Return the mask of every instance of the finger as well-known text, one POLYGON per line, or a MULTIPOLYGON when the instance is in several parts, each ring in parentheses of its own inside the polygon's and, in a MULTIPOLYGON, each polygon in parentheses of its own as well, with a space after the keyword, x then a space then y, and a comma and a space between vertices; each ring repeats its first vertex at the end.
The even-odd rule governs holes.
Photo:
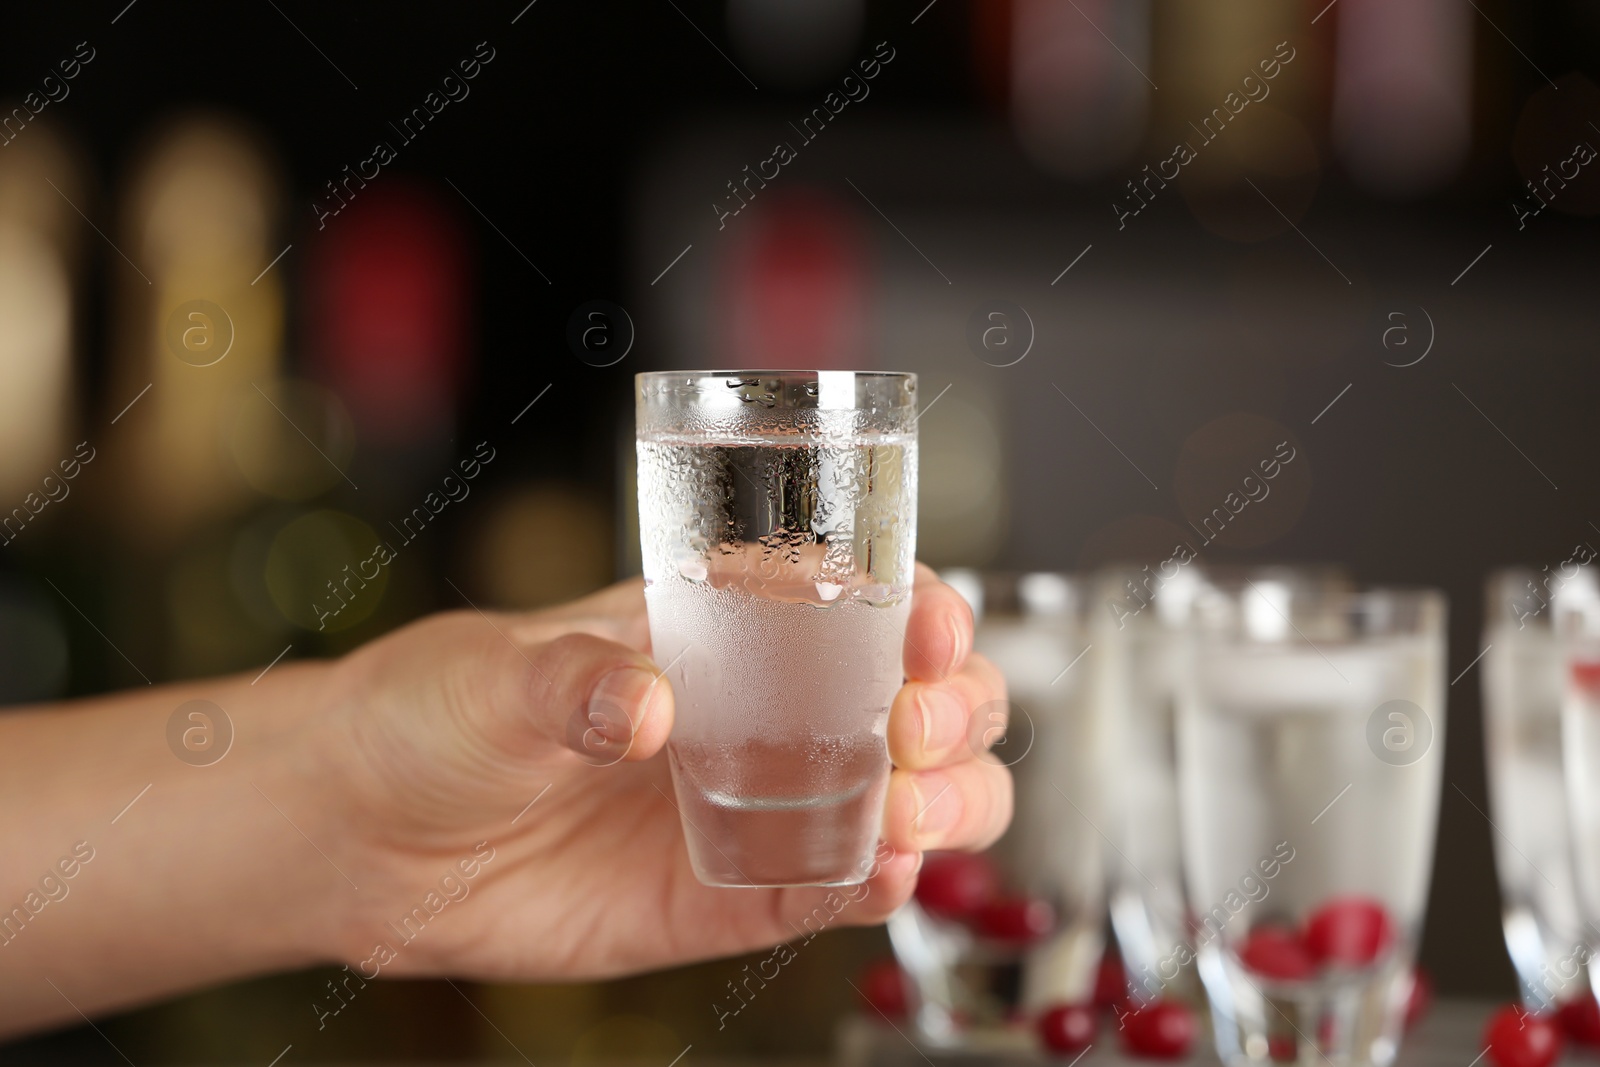
POLYGON ((969 656, 962 670, 945 681, 910 681, 899 690, 891 706, 887 730, 889 753, 896 766, 916 770, 931 769, 976 756, 1004 735, 1008 708, 1005 681, 997 668, 982 655, 969 656))
POLYGON ((911 898, 923 860, 922 852, 891 851, 881 862, 879 872, 866 883, 873 894, 861 902, 861 906, 851 918, 857 925, 875 925, 883 922, 911 898))
POLYGON ((936 770, 921 771, 895 770, 891 776, 883 837, 896 851, 961 849, 982 850, 997 840, 1010 821, 1013 799, 1010 771, 991 757, 964 761, 936 770))
POLYGON ((613 584, 575 601, 528 616, 507 632, 514 638, 537 641, 575 630, 590 633, 648 652, 649 638, 642 579, 634 578, 613 584))
POLYGON ((492 652, 487 707, 495 735, 509 737, 530 733, 542 739, 567 748, 593 765, 606 766, 626 760, 639 760, 654 755, 665 742, 671 728, 674 707, 671 687, 648 657, 631 647, 586 633, 571 633, 524 648, 492 635, 484 639, 492 652))
POLYGON ((812 934, 826 927, 833 917, 845 925, 875 925, 883 922, 911 897, 922 862, 921 852, 897 850, 881 841, 863 873, 867 876, 862 883, 824 889, 798 888, 783 890, 771 912, 780 917, 780 931, 787 935, 797 930, 812 934))
POLYGON ((904 667, 906 676, 913 680, 943 680, 962 668, 973 647, 973 614, 965 599, 951 587, 939 580, 932 570, 918 563, 910 615, 905 634, 904 667))

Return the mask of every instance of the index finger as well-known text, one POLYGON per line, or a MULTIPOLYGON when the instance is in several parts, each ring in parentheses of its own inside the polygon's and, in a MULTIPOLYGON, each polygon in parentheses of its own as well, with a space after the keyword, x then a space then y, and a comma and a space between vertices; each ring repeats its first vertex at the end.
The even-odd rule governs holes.
POLYGON ((973 614, 966 600, 954 589, 940 580, 931 568, 918 562, 910 616, 906 629, 903 665, 907 679, 914 681, 943 681, 962 668, 973 648, 973 614))
MULTIPOLYGON (((523 614, 529 634, 534 635, 549 631, 552 636, 574 631, 585 632, 648 652, 650 645, 642 578, 634 577, 617 583, 565 604, 523 614)), ((529 640, 546 640, 550 637, 530 636, 529 640)))

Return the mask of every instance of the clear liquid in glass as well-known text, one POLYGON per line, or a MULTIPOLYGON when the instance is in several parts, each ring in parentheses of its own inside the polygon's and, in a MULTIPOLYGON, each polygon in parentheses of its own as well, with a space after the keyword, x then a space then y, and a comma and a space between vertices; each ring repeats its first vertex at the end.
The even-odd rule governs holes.
POLYGON ((673 685, 677 714, 668 752, 691 860, 701 882, 729 886, 857 883, 870 873, 889 772, 886 736, 888 707, 902 681, 902 646, 910 605, 915 495, 915 442, 891 437, 835 442, 823 437, 778 437, 721 442, 659 436, 638 441, 641 531, 653 655, 673 685))
POLYGON ((1437 641, 1397 636, 1352 647, 1209 649, 1196 658, 1201 683, 1192 687, 1181 706, 1179 728, 1185 864, 1195 925, 1192 934, 1224 1057, 1235 1062, 1285 1061, 1387 1064, 1397 1052, 1431 868, 1443 750, 1443 710, 1437 641), (1248 967, 1241 952, 1259 928, 1306 931, 1319 912, 1347 901, 1382 910, 1391 931, 1380 950, 1359 965, 1332 964, 1290 979, 1248 967), (1395 698, 1409 701, 1430 719, 1431 741, 1416 761, 1401 766, 1380 758, 1369 741, 1368 722, 1375 711, 1395 698), (1267 878, 1262 863, 1277 858, 1276 874, 1267 878))

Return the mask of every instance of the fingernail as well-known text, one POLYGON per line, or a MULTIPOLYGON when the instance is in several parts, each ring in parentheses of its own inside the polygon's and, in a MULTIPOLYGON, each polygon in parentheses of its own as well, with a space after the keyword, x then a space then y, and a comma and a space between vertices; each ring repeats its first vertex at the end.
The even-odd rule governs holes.
POLYGON ((913 782, 913 792, 917 801, 917 812, 912 819, 912 828, 918 841, 926 847, 936 846, 943 843, 945 833, 955 826, 962 813, 962 797, 949 780, 937 775, 924 775, 913 782))
POLYGON ((591 693, 587 708, 590 724, 609 742, 626 742, 632 739, 635 718, 642 719, 656 676, 652 671, 637 667, 615 669, 603 677, 591 693))
POLYGON ((949 618, 948 625, 951 633, 952 643, 951 659, 948 664, 947 671, 954 671, 961 665, 965 658, 963 628, 958 617, 952 614, 949 618))
POLYGON ((924 688, 917 698, 917 704, 922 723, 923 754, 932 757, 946 752, 963 739, 965 731, 965 710, 960 700, 949 690, 941 686, 933 685, 924 688))

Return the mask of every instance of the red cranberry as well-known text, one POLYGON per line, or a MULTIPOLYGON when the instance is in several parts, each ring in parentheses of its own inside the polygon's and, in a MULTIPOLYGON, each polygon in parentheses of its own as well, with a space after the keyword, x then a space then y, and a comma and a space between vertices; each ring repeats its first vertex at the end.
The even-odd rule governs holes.
POLYGON ((1549 1067, 1560 1055, 1563 1043, 1561 1032, 1553 1022, 1528 1012, 1519 1005, 1507 1005, 1495 1013, 1485 1030, 1484 1039, 1489 1056, 1498 1067, 1549 1067))
POLYGON ((1600 1006, 1591 992, 1585 991, 1574 999, 1561 1005, 1557 1014, 1559 1024, 1567 1038, 1580 1045, 1593 1046, 1600 1045, 1600 1006))
POLYGON ((1277 926, 1260 926, 1251 930, 1239 952, 1240 959, 1246 968, 1264 977, 1281 980, 1300 980, 1310 977, 1316 969, 1316 963, 1303 940, 1292 930, 1277 926))
POLYGON ((1055 925, 1055 911, 1048 901, 1027 897, 1005 897, 983 905, 976 914, 976 927, 981 934, 997 940, 1025 944, 1038 940, 1051 932, 1055 925))
POLYGON ((1408 1029, 1415 1025, 1430 1010, 1434 997, 1434 984, 1428 972, 1419 967, 1413 970, 1413 982, 1405 1014, 1404 1025, 1408 1029))
POLYGON ((1103 954, 1099 964, 1093 998, 1096 1007, 1102 1009, 1112 1008, 1128 996, 1128 990, 1125 970, 1119 956, 1113 951, 1108 951, 1103 954))
POLYGON ((1363 967, 1374 963, 1394 939, 1393 925, 1383 904, 1369 897, 1349 896, 1330 899, 1314 912, 1308 921, 1305 933, 1305 943, 1313 958, 1319 963, 1350 967, 1363 967))
POLYGON ((859 990, 870 1006, 892 1020, 904 1019, 908 1013, 909 1000, 906 977, 894 960, 882 959, 869 964, 860 975, 859 990))
POLYGON ((919 875, 915 898, 931 914, 945 918, 962 920, 974 917, 980 909, 998 895, 1000 887, 999 877, 991 861, 985 855, 949 852, 927 854, 919 875))
POLYGON ((1574 682, 1581 688, 1588 689, 1600 688, 1600 660, 1592 660, 1590 661, 1576 661, 1572 663, 1571 669, 1574 682))
POLYGON ((1140 1058, 1174 1059, 1186 1056, 1194 1041, 1197 1030, 1194 1014, 1185 1004, 1174 1000, 1160 1000, 1123 1017, 1123 1044, 1129 1055, 1140 1058))
POLYGON ((1077 1052, 1092 1043, 1096 1035, 1097 1023, 1096 1016, 1092 1006, 1079 1004, 1061 1004, 1050 1007, 1038 1019, 1037 1027, 1040 1038, 1047 1049, 1054 1052, 1067 1053, 1077 1052))

